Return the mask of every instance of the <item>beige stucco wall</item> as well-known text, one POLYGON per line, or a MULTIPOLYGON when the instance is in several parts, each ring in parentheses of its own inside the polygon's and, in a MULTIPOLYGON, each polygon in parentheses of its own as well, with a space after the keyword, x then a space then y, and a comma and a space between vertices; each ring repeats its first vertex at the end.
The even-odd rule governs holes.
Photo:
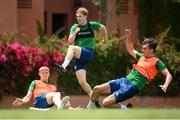
POLYGON ((32 9, 28 9, 18 8, 18 31, 21 32, 25 33, 30 39, 35 39, 37 38, 36 25, 36 20, 39 20, 43 26, 44 24, 44 0, 32 0, 32 9))
MULTIPOLYGON (((88 21, 89 20, 94 20, 98 21, 98 12, 96 7, 92 2, 92 0, 88 0, 81 2, 83 3, 79 6, 75 5, 73 0, 52 0, 54 1, 46 0, 32 0, 32 9, 26 9, 18 8, 17 10, 17 5, 16 0, 0 0, 0 33, 13 31, 15 32, 17 31, 25 33, 30 39, 34 39, 38 37, 36 29, 36 20, 40 21, 43 27, 44 27, 44 13, 46 10, 47 16, 47 34, 49 37, 52 33, 52 15, 53 13, 66 14, 67 18, 65 23, 66 25, 66 29, 65 34, 68 35, 71 25, 75 22, 76 22, 75 12, 78 8, 82 6, 86 7, 89 11, 88 21)), ((129 14, 120 14, 118 17, 115 12, 115 1, 117 0, 109 0, 108 7, 108 13, 110 13, 110 17, 108 19, 105 24, 108 30, 109 34, 114 32, 115 30, 116 32, 119 26, 120 28, 122 36, 124 33, 123 29, 126 28, 132 28, 133 30, 133 37, 134 41, 138 41, 138 15, 133 13, 133 1, 135 0, 129 0, 129 14)))
MULTIPOLYGON (((121 35, 124 35, 124 29, 127 28, 131 28, 133 31, 133 36, 132 36, 134 41, 138 41, 138 16, 137 14, 134 14, 133 1, 134 0, 129 0, 129 13, 127 14, 121 14, 118 16, 116 15, 115 10, 116 9, 112 9, 111 23, 109 27, 110 27, 111 32, 116 31, 118 27, 120 27, 121 33, 121 35)), ((112 4, 112 8, 115 8, 115 0, 111 0, 113 1, 112 4)))
POLYGON ((0 0, 0 34, 1 34, 5 32, 16 32, 17 30, 17 13, 16 4, 16 0, 0 0))
POLYGON ((75 11, 80 7, 86 7, 89 11, 89 17, 88 15, 89 20, 98 20, 98 13, 96 8, 92 2, 93 1, 89 0, 83 1, 81 5, 79 6, 77 6, 75 5, 73 0, 52 0, 54 1, 45 0, 45 10, 47 13, 48 18, 47 19, 48 22, 47 23, 48 25, 47 26, 48 30, 47 28, 47 34, 48 36, 52 34, 52 14, 54 13, 67 14, 66 29, 66 35, 68 35, 70 30, 71 25, 72 25, 76 22, 75 11))
MULTIPOLYGON (((52 14, 54 13, 61 14, 65 14, 67 15, 66 28, 66 34, 68 34, 68 31, 72 22, 72 14, 73 4, 73 0, 55 0, 51 1, 49 0, 45 0, 45 10, 47 13, 47 34, 49 37, 52 33, 52 14)), ((58 21, 61 22, 63 21, 58 21)))

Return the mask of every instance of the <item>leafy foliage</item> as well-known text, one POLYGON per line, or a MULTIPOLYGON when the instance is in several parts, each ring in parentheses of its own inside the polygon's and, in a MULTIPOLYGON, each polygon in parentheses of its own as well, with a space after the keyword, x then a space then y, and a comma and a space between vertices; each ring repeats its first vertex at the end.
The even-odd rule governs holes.
POLYGON ((39 22, 37 22, 37 30, 39 34, 39 39, 37 40, 37 44, 34 45, 35 40, 28 40, 25 36, 21 36, 24 34, 16 33, 6 33, 1 36, 0 41, 1 39, 0 46, 0 69, 1 67, 0 76, 0 93, 5 94, 24 94, 29 84, 33 79, 37 79, 38 77, 38 70, 40 66, 47 66, 51 68, 53 68, 54 63, 62 63, 63 59, 63 56, 59 51, 62 46, 59 42, 60 41, 57 36, 57 35, 60 31, 54 34, 49 38, 45 37, 45 35, 41 26, 39 22))

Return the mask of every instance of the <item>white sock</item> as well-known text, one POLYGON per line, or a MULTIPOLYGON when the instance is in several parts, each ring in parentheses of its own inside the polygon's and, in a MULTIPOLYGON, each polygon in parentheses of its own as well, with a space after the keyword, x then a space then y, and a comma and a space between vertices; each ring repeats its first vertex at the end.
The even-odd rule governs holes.
POLYGON ((91 102, 92 91, 88 94, 90 98, 89 101, 88 105, 89 104, 93 104, 92 100, 91 102))
POLYGON ((92 91, 88 94, 90 98, 89 101, 88 105, 91 105, 95 103, 91 101, 92 91))
POLYGON ((126 105, 120 104, 120 108, 121 110, 125 110, 128 109, 126 105))
POLYGON ((57 92, 53 98, 54 103, 57 107, 58 109, 62 109, 63 107, 63 105, 61 99, 61 95, 58 91, 58 94, 57 92))
POLYGON ((91 97, 92 95, 92 90, 88 95, 91 97))
POLYGON ((62 65, 65 70, 66 68, 70 62, 66 57, 62 65))

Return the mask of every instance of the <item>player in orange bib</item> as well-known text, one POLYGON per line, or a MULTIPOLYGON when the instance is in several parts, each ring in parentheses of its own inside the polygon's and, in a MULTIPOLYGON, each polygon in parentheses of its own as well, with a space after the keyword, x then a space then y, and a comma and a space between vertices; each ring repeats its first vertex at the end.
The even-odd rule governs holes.
POLYGON ((50 75, 49 68, 45 66, 44 66, 40 68, 39 71, 40 80, 36 80, 32 81, 32 82, 29 87, 28 91, 25 97, 21 99, 22 98, 16 98, 14 102, 13 101, 13 106, 19 106, 23 104, 28 103, 32 98, 34 101, 34 107, 38 109, 47 109, 53 106, 54 104, 57 108, 58 109, 63 109, 68 102, 69 104, 69 96, 64 97, 61 101, 61 94, 60 92, 56 92, 56 87, 53 85, 48 83, 48 80, 50 75))
POLYGON ((154 55, 157 44, 154 39, 146 39, 143 41, 142 50, 143 54, 135 50, 132 43, 131 33, 132 35, 131 29, 127 29, 125 30, 126 36, 126 48, 129 54, 138 60, 138 63, 133 65, 133 69, 131 71, 126 77, 122 77, 108 82, 94 87, 91 99, 95 102, 101 94, 111 94, 103 100, 102 105, 104 107, 110 107, 115 104, 126 100, 134 96, 140 91, 142 91, 146 84, 150 83, 155 76, 160 72, 166 77, 164 84, 159 86, 162 90, 162 91, 166 92, 169 85, 172 79, 172 77, 165 65, 165 64, 154 55))

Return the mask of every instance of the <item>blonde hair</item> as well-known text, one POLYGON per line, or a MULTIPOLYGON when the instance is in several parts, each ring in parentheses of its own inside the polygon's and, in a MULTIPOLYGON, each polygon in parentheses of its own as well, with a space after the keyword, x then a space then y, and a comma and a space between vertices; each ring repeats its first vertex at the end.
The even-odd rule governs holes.
POLYGON ((49 72, 49 68, 45 66, 43 66, 39 68, 39 72, 43 70, 48 70, 49 72))
POLYGON ((81 7, 76 11, 76 15, 78 13, 84 14, 82 15, 86 16, 88 15, 88 10, 86 8, 82 7, 81 7))

